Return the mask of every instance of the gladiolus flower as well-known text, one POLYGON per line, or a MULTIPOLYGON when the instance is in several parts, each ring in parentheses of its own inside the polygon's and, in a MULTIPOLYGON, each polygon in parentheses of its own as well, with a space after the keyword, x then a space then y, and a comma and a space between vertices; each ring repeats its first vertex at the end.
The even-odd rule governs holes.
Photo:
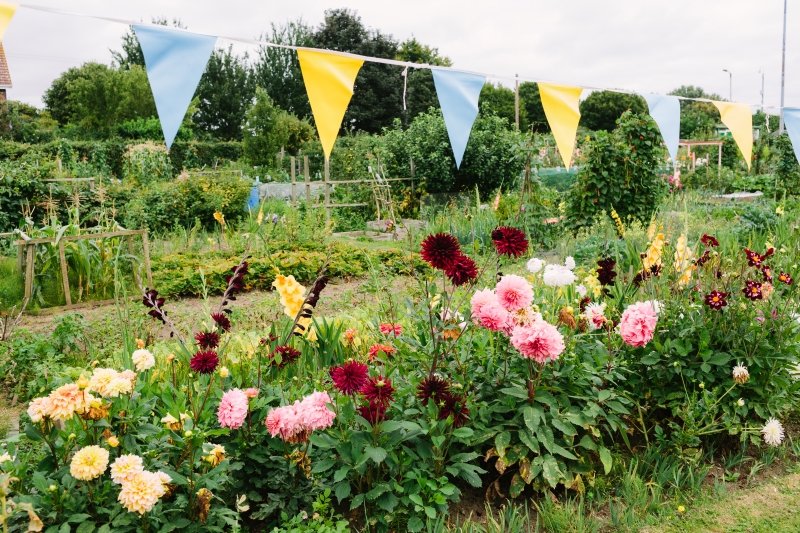
POLYGON ((716 247, 720 246, 720 245, 717 239, 713 236, 706 234, 704 234, 700 239, 703 244, 708 247, 716 247))
POLYGON ((389 335, 393 334, 396 336, 400 336, 402 333, 402 326, 399 324, 381 323, 379 326, 380 333, 384 335, 389 335))
POLYGON ((379 344, 375 344, 371 346, 368 352, 370 362, 373 362, 379 353, 381 352, 389 356, 395 353, 396 349, 390 345, 379 344))
POLYGON ((791 285, 793 281, 792 277, 788 274, 782 271, 781 271, 777 278, 780 281, 788 285, 791 285))
POLYGON ((609 258, 605 258, 597 262, 599 267, 597 270, 597 280, 604 286, 613 286, 615 283, 614 279, 617 275, 613 268, 617 262, 609 258))

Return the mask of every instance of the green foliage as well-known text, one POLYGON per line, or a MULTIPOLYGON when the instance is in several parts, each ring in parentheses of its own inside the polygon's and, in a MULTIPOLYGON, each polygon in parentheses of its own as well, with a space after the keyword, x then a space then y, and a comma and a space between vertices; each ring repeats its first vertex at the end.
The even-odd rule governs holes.
MULTIPOLYGON (((407 126, 416 116, 432 107, 439 108, 439 103, 432 74, 429 69, 412 69, 408 71, 406 90, 406 109, 403 115, 403 124, 407 126)), ((438 49, 421 43, 413 37, 401 43, 398 49, 396 59, 409 62, 441 66, 451 66, 452 62, 448 57, 441 56, 438 49)))
MULTIPOLYGON (((499 84, 486 83, 481 90, 479 101, 479 107, 482 113, 491 115, 493 114, 506 120, 508 125, 513 128, 516 122, 515 101, 515 93, 510 89, 499 84)), ((524 106, 520 106, 520 121, 522 125, 527 121, 526 110, 524 106)))
POLYGON ((618 120, 626 110, 636 114, 647 114, 647 104, 641 96, 634 94, 628 94, 611 91, 593 91, 587 98, 580 103, 581 124, 590 130, 612 132, 615 128, 618 120))
POLYGON ((241 140, 243 131, 242 127, 247 109, 255 94, 255 80, 252 74, 247 53, 240 57, 233 55, 232 44, 227 50, 217 49, 211 56, 195 93, 199 100, 197 112, 192 120, 198 129, 216 139, 225 140, 241 140))
POLYGON ((170 160, 165 149, 162 147, 149 143, 129 148, 125 163, 123 179, 128 182, 132 182, 137 185, 149 185, 155 182, 160 182, 172 179, 173 172, 170 160))
MULTIPOLYGON (((22 217, 23 207, 30 199, 44 198, 48 191, 48 187, 41 180, 49 178, 55 170, 55 165, 50 161, 42 161, 42 154, 30 153, 26 154, 17 161, 0 160, 0 231, 10 231, 18 226, 22 217)), ((59 191, 55 191, 57 196, 59 191)))
POLYGON ((775 135, 770 137, 772 150, 774 155, 771 166, 776 176, 776 193, 781 195, 781 192, 792 194, 796 194, 800 193, 800 166, 790 139, 786 133, 782 135, 775 135))
POLYGON ((550 127, 544 112, 539 91, 538 84, 531 82, 522 82, 519 87, 521 130, 542 133, 546 133, 550 132, 550 127), (525 117, 525 121, 523 123, 523 117, 525 117))
POLYGON ((42 111, 30 105, 15 101, 7 101, 0 108, 0 139, 26 143, 40 143, 52 141, 56 136, 58 124, 47 111, 42 111))
POLYGON ((647 223, 666 191, 666 185, 657 172, 663 159, 660 133, 655 123, 649 115, 639 115, 627 112, 620 118, 618 127, 611 133, 600 132, 584 147, 586 162, 578 175, 578 179, 568 195, 566 215, 574 230, 591 225, 596 215, 602 212, 610 213, 613 207, 624 221, 631 218, 647 223))
MULTIPOLYGON (((680 139, 699 139, 708 138, 712 135, 714 126, 721 122, 718 109, 712 103, 692 100, 680 100, 681 109, 680 128, 680 139)), ((704 98, 714 100, 724 100, 718 94, 707 94, 701 87, 687 86, 682 86, 668 94, 690 98, 704 98)))
POLYGON ((276 107, 266 91, 257 88, 255 102, 247 112, 245 127, 246 132, 242 146, 245 159, 252 165, 273 168, 276 164, 276 154, 284 147, 289 154, 297 153, 301 145, 314 137, 314 130, 308 121, 299 119, 293 115, 276 107))

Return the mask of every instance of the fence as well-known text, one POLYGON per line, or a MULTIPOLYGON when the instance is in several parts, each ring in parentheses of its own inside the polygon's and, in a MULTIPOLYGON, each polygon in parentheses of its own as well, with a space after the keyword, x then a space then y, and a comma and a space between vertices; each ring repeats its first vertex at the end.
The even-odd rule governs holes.
MULTIPOLYGON (((311 184, 316 182, 310 181, 309 158, 306 154, 302 160, 302 181, 298 183, 305 188, 304 194, 306 201, 314 207, 324 207, 326 212, 326 219, 330 221, 330 209, 337 207, 358 207, 370 205, 366 203, 332 203, 330 199, 331 186, 343 184, 369 184, 374 186, 380 181, 372 179, 331 180, 329 160, 325 159, 323 178, 322 182, 324 186, 324 203, 312 204, 311 184)), ((300 161, 293 156, 290 157, 291 201, 294 206, 297 202, 297 195, 298 177, 301 173, 300 161)), ((410 168, 411 177, 405 178, 383 178, 380 182, 392 182, 411 181, 412 195, 415 191, 415 168, 412 158, 410 168)))
MULTIPOLYGON (((34 268, 36 254, 35 249, 36 245, 45 244, 57 244, 59 253, 59 261, 66 304, 63 308, 68 310, 85 304, 73 304, 70 291, 68 273, 64 243, 72 241, 121 237, 125 237, 129 254, 133 256, 133 237, 141 234, 143 248, 144 262, 148 287, 153 287, 148 238, 146 230, 123 230, 108 232, 45 238, 31 238, 19 229, 13 233, 9 234, 0 234, 2 236, 18 235, 23 238, 15 242, 18 248, 18 270, 25 273, 25 300, 29 301, 33 294, 34 268)), ((138 271, 134 266, 133 274, 138 286, 141 284, 138 271)), ((115 300, 106 300, 90 303, 97 304, 110 303, 115 300)))

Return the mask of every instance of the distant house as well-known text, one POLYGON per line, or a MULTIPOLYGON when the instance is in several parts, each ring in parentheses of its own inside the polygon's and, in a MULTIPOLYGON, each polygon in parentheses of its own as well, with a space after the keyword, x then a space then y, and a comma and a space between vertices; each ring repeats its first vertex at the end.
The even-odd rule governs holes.
MULTIPOLYGON (((728 137, 732 136, 730 129, 724 125, 720 124, 713 127, 716 136, 720 138, 728 137)), ((760 127, 753 127, 753 139, 758 141, 760 134, 760 127)))
POLYGON ((12 82, 8 65, 2 43, 0 41, 0 102, 5 102, 7 98, 6 90, 12 88, 12 82))

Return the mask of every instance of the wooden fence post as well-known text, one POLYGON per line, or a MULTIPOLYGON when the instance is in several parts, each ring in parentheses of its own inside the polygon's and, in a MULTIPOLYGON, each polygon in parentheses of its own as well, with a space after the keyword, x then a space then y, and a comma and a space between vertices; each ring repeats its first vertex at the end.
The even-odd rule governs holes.
POLYGON ((65 255, 64 241, 60 241, 58 245, 59 251, 59 255, 62 277, 62 279, 66 305, 70 306, 72 303, 69 285, 68 274, 68 270, 65 255))
POLYGON ((296 190, 295 161, 295 157, 290 155, 291 177, 291 199, 292 205, 296 205, 296 190))
POLYGON ((309 164, 309 160, 307 154, 304 158, 304 170, 305 192, 306 200, 310 207, 311 201, 311 192, 310 181, 309 164))
POLYGON ((34 273, 35 244, 28 244, 26 253, 27 257, 25 280, 25 296, 26 300, 30 301, 32 294, 32 289, 34 273))
POLYGON ((148 289, 152 289, 153 287, 152 275, 150 259, 149 242, 148 235, 146 229, 142 234, 143 248, 144 256, 144 260, 148 285, 148 289))
POLYGON ((325 202, 326 222, 330 222, 330 179, 329 158, 326 157, 324 163, 324 182, 325 202))
POLYGON ((412 199, 415 194, 415 166, 413 158, 410 158, 410 169, 411 183, 411 187, 412 199))

